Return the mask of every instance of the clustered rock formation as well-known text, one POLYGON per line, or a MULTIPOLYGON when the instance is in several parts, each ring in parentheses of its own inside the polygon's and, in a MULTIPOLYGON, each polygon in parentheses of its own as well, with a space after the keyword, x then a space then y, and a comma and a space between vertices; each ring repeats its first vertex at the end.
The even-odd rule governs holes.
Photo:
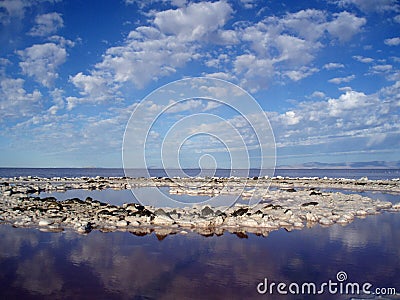
POLYGON ((88 233, 93 230, 107 231, 124 230, 139 234, 146 234, 154 231, 159 236, 176 233, 186 233, 192 231, 205 235, 221 234, 225 231, 236 233, 240 236, 248 232, 265 235, 274 230, 281 228, 288 230, 297 229, 317 224, 328 226, 336 223, 344 225, 350 223, 356 218, 361 218, 386 211, 393 212, 400 212, 400 203, 394 204, 390 202, 377 200, 355 194, 346 194, 338 192, 322 192, 318 189, 339 188, 357 190, 376 190, 396 193, 400 192, 400 180, 369 180, 365 178, 360 180, 317 178, 284 178, 280 177, 268 178, 185 178, 181 179, 159 178, 146 179, 142 178, 101 177, 91 178, 56 178, 19 177, 0 179, 0 222, 11 224, 16 227, 36 227, 48 231, 61 231, 65 229, 73 229, 80 233, 88 233), (135 203, 129 203, 119 206, 103 203, 88 197, 84 200, 76 198, 60 201, 53 197, 40 198, 40 191, 64 191, 70 189, 127 189, 133 186, 138 188, 149 186, 164 186, 170 188, 170 193, 181 194, 213 195, 223 193, 239 193, 243 199, 252 195, 261 198, 259 203, 251 206, 241 203, 226 207, 212 207, 198 204, 176 208, 145 206, 135 203), (246 189, 241 188, 246 181, 246 189), (275 189, 267 189, 272 185, 275 189))

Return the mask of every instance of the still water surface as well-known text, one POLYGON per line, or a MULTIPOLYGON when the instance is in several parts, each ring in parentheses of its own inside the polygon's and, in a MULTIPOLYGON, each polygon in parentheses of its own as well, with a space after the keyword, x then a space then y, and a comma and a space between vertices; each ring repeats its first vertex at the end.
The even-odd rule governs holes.
MULTIPOLYGON (((49 197, 54 197, 60 201, 73 198, 79 198, 83 200, 87 197, 90 197, 95 200, 115 205, 121 205, 125 203, 140 203, 133 194, 130 189, 126 190, 115 190, 111 189, 97 190, 85 190, 73 189, 62 192, 42 192, 39 194, 35 194, 32 196, 38 196, 42 198, 49 197)), ((208 196, 201 196, 182 194, 179 195, 175 194, 169 194, 169 187, 158 187, 159 190, 168 197, 184 205, 181 206, 186 206, 185 204, 195 203, 199 204, 211 198, 208 196)), ((145 197, 147 200, 146 204, 151 203, 155 206, 161 206, 163 205, 157 202, 159 195, 155 189, 156 188, 142 187, 136 189, 136 193, 140 192, 141 197, 145 197)), ((239 202, 243 200, 242 198, 237 195, 223 195, 229 205, 237 200, 239 202)))
MULTIPOLYGON (((87 197, 90 197, 95 200, 115 205, 121 205, 125 203, 138 203, 138 200, 134 196, 130 190, 115 190, 111 189, 99 190, 76 190, 68 190, 64 192, 42 192, 39 194, 35 194, 32 196, 38 196, 42 198, 49 197, 54 197, 60 201, 73 198, 79 198, 83 200, 87 197)), ((343 189, 324 189, 321 191, 332 192, 339 192, 349 194, 357 194, 374 199, 384 201, 389 201, 393 203, 397 203, 400 202, 400 195, 395 193, 394 194, 371 191, 355 191, 343 189)), ((167 187, 161 187, 160 190, 172 198, 183 203, 200 203, 208 199, 208 196, 176 195, 169 195, 167 187)), ((146 190, 148 190, 148 197, 152 197, 152 193, 151 189, 145 187, 140 189, 146 194, 146 190)), ((243 200, 241 197, 232 196, 239 202, 243 200)))
MULTIPOLYGON (((0 225, 0 299, 222 299, 314 299, 308 295, 293 296, 257 295, 256 285, 266 277, 269 281, 291 283, 314 282, 318 284, 335 279, 338 271, 345 271, 350 282, 370 282, 375 287, 394 287, 400 290, 400 218, 398 214, 386 213, 356 220, 345 227, 337 225, 327 228, 319 226, 291 232, 281 230, 273 232, 266 238, 250 234, 245 238, 227 232, 223 236, 204 237, 193 233, 172 235, 162 238, 152 234, 140 237, 128 232, 103 233, 96 231, 84 236, 68 231, 60 233, 47 233, 32 229, 13 228, 7 225, 0 225)), ((349 295, 325 295, 316 299, 350 299, 349 295)))

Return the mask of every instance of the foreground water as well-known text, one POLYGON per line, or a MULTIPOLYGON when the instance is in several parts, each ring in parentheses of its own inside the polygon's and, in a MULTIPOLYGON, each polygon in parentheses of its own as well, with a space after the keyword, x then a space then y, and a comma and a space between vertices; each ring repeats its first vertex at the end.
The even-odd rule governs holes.
MULTIPOLYGON (((353 296, 337 293, 333 295, 326 291, 323 295, 311 296, 307 294, 295 295, 290 294, 280 295, 275 288, 272 294, 259 295, 257 285, 264 281, 287 284, 313 282, 318 286, 330 280, 337 282, 337 272, 345 272, 348 278, 342 283, 372 283, 371 292, 378 288, 394 288, 400 293, 400 218, 399 214, 386 213, 357 220, 344 227, 336 224, 328 228, 319 226, 288 232, 282 229, 271 233, 267 238, 241 232, 236 234, 226 233, 221 236, 206 237, 193 233, 159 236, 153 233, 145 236, 137 236, 128 232, 102 233, 96 230, 85 236, 69 231, 54 233, 42 232, 36 229, 14 228, 8 225, 0 225, 0 299, 264 299, 349 299, 353 296)), ((116 203, 127 202, 125 197, 132 197, 131 191, 92 191, 72 190, 57 195, 57 198, 76 196, 83 198, 87 196, 116 203)), ((399 177, 398 171, 388 170, 364 174, 365 170, 351 173, 351 178, 388 176, 399 177)), ((367 196, 378 199, 399 202, 399 195, 373 192, 362 192, 367 196)), ((293 176, 330 176, 314 171, 310 174, 308 170, 293 176)), ((55 175, 50 175, 48 170, 44 177, 69 176, 60 171, 55 175)), ((400 299, 392 296, 384 296, 389 299, 400 299)), ((20 175, 1 175, 7 177, 20 175)), ((329 177, 347 177, 333 175, 329 177)), ((74 176, 87 176, 83 174, 74 176)))
MULTIPOLYGON (((327 228, 318 226, 298 231, 288 232, 281 230, 272 233, 267 237, 226 234, 221 236, 205 237, 193 234, 158 237, 153 234, 141 237, 126 232, 104 233, 94 231, 85 237, 72 232, 48 233, 32 229, 12 228, 6 225, 0 226, 0 299, 57 299, 61 298, 80 299, 250 299, 254 298, 299 299, 311 299, 310 295, 278 295, 275 289, 274 295, 259 295, 256 290, 257 284, 267 278, 269 282, 280 282, 291 283, 314 282, 318 284, 336 279, 336 274, 340 271, 346 272, 348 282, 371 283, 374 287, 391 287, 400 288, 400 218, 397 214, 387 213, 357 220, 345 227, 337 225, 327 228)), ((325 294, 320 299, 350 299, 349 295, 335 295, 325 294)))

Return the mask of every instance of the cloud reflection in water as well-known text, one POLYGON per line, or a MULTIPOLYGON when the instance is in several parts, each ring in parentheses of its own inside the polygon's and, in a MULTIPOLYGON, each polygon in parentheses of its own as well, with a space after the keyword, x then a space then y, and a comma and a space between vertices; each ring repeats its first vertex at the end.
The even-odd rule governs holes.
POLYGON ((102 233, 95 231, 84 237, 73 232, 47 233, 32 229, 21 229, 0 225, 0 267, 2 271, 0 277, 0 298, 14 297, 35 298, 95 298, 102 299, 146 297, 157 299, 211 298, 216 299, 239 299, 256 297, 256 284, 266 276, 272 281, 297 282, 312 281, 321 282, 331 279, 340 270, 345 270, 352 281, 370 282, 377 286, 393 286, 400 289, 400 279, 396 275, 400 273, 400 233, 397 229, 400 225, 400 217, 395 214, 385 213, 354 222, 344 227, 337 225, 327 228, 316 226, 312 228, 289 232, 282 230, 273 232, 266 238, 249 234, 246 240, 229 233, 208 238, 195 234, 168 236, 160 242, 154 234, 139 237, 127 232, 102 233))

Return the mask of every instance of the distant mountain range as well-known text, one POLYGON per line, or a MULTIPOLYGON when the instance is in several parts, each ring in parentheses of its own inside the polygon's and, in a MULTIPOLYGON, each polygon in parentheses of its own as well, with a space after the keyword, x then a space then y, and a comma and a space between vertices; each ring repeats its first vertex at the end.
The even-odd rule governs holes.
POLYGON ((400 169, 400 161, 371 161, 367 162, 354 162, 332 163, 308 162, 303 164, 293 165, 282 165, 276 167, 282 169, 288 168, 292 169, 400 169))

